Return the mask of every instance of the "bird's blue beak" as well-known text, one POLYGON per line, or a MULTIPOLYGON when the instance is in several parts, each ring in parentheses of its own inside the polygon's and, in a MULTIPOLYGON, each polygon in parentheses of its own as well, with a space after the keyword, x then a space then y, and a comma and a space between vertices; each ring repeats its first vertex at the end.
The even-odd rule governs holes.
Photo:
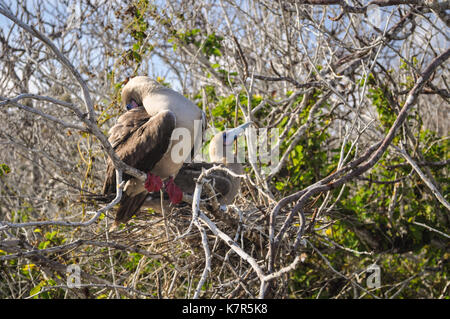
POLYGON ((228 145, 234 142, 240 135, 244 133, 246 128, 248 127, 252 124, 254 124, 253 122, 249 121, 235 128, 228 130, 225 132, 224 133, 224 143, 228 145))
POLYGON ((126 109, 129 110, 133 109, 139 106, 137 102, 136 101, 132 99, 130 102, 131 103, 126 104, 126 109))

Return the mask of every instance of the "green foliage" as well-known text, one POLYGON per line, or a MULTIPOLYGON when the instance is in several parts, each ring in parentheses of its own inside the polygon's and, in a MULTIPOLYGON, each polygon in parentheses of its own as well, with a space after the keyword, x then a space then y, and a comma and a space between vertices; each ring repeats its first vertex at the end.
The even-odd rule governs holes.
MULTIPOLYGON (((324 255, 335 268, 344 273, 358 272, 367 267, 377 260, 383 271, 382 284, 387 285, 409 279, 412 273, 419 273, 425 269, 441 269, 445 263, 440 259, 445 253, 445 241, 442 237, 413 222, 420 222, 446 233, 450 232, 449 226, 443 213, 445 209, 433 196, 417 175, 410 175, 411 167, 405 164, 403 158, 390 153, 385 153, 365 181, 354 180, 347 184, 341 195, 339 189, 332 190, 331 203, 340 193, 340 199, 336 204, 332 219, 334 223, 328 228, 323 230, 323 237, 315 239, 315 244, 323 253, 327 246, 323 246, 327 239, 354 251, 353 253, 337 248, 324 255), (403 255, 410 252, 418 256, 419 265, 406 265, 410 261, 403 255), (375 251, 377 255, 363 258, 358 252, 375 251), (391 204, 393 208, 390 216, 388 211, 391 204), (394 191, 398 195, 393 198, 394 191)), ((340 155, 340 149, 328 149, 324 146, 332 136, 328 133, 326 120, 318 122, 305 132, 301 140, 289 155, 289 161, 273 182, 277 190, 284 196, 312 184, 336 170, 340 155)), ((338 279, 328 282, 324 290, 315 284, 329 278, 323 272, 329 272, 329 266, 318 256, 310 256, 310 262, 298 267, 293 276, 291 291, 296 291, 296 297, 325 298, 336 296, 346 282, 338 279)), ((368 96, 376 107, 383 125, 389 130, 396 118, 389 101, 391 93, 387 87, 376 86, 374 77, 368 76, 368 96)), ((419 129, 417 134, 418 144, 426 147, 421 151, 425 161, 438 162, 448 157, 449 139, 441 139, 433 132, 419 129)), ((443 166, 429 166, 429 170, 444 194, 448 194, 449 177, 442 173, 443 166)), ((422 282, 412 280, 398 297, 404 298, 421 296, 422 282)), ((442 273, 430 272, 427 278, 437 286, 437 291, 444 289, 448 276, 448 269, 442 273)), ((297 127, 305 123, 311 107, 319 96, 314 96, 299 116, 297 127)), ((349 154, 350 159, 355 156, 355 149, 351 149, 349 143, 344 146, 344 154, 349 154)), ((278 124, 281 131, 287 126, 288 118, 278 124)), ((317 197, 314 207, 319 207, 324 196, 317 197)), ((287 141, 295 133, 297 128, 292 128, 288 133, 287 141)), ((420 125, 421 119, 414 114, 411 119, 420 125)), ((282 144, 280 151, 281 155, 287 148, 289 144, 282 144)), ((384 293, 388 289, 378 289, 377 295, 384 293)))
POLYGON ((42 280, 35 286, 30 290, 29 296, 34 296, 31 298, 36 299, 49 299, 62 298, 64 295, 64 290, 60 289, 57 289, 45 290, 46 287, 55 286, 56 282, 51 279, 47 279, 49 280, 42 280))
MULTIPOLYGON (((60 245, 65 243, 67 239, 65 238, 63 234, 60 234, 60 230, 57 230, 53 231, 49 231, 43 234, 43 240, 38 244, 38 248, 41 249, 45 249, 50 247, 48 246, 55 246, 60 245)), ((36 230, 39 230, 34 232, 43 232, 39 229, 36 230)))
POLYGON ((210 34, 202 34, 201 29, 195 28, 191 30, 181 30, 174 32, 172 37, 168 40, 172 45, 174 50, 177 51, 177 43, 181 42, 185 45, 189 45, 191 44, 200 49, 202 53, 209 57, 214 56, 218 57, 223 55, 220 50, 222 46, 223 37, 216 35, 214 32, 210 34))
POLYGON ((390 102, 387 94, 391 94, 386 86, 376 86, 374 78, 370 73, 367 80, 369 85, 367 97, 371 100, 372 104, 376 107, 380 120, 386 131, 390 128, 396 119, 396 115, 390 102))
POLYGON ((129 270, 135 270, 139 262, 143 256, 142 254, 136 253, 130 253, 128 256, 127 261, 124 265, 125 268, 129 270))
POLYGON ((11 172, 11 171, 10 167, 6 164, 2 163, 0 163, 0 177, 5 175, 11 172))
MULTIPOLYGON (((284 194, 287 194, 307 186, 317 181, 328 174, 332 163, 328 163, 326 148, 323 146, 329 137, 326 125, 326 121, 318 121, 316 125, 310 126, 301 137, 300 141, 294 148, 289 155, 289 159, 283 172, 275 182, 275 188, 284 194)), ((312 96, 303 110, 297 120, 297 124, 290 129, 285 140, 280 147, 280 154, 283 154, 290 145, 290 138, 297 132, 298 128, 306 122, 312 107, 316 103, 320 96, 320 92, 316 91, 312 96)), ((277 126, 280 130, 280 132, 284 130, 288 122, 287 118, 277 126)), ((302 94, 293 105, 293 108, 304 99, 302 94)))
POLYGON ((29 220, 29 216, 32 211, 33 213, 33 207, 28 202, 24 202, 22 207, 23 208, 15 211, 11 211, 11 217, 13 221, 18 222, 26 222, 29 220))
POLYGON ((125 10, 125 15, 131 16, 131 23, 127 26, 126 30, 134 41, 130 48, 125 51, 124 62, 127 61, 136 63, 137 67, 135 68, 137 69, 142 61, 145 55, 150 52, 154 49, 152 45, 145 42, 148 36, 148 32, 149 26, 147 19, 146 13, 152 8, 148 0, 139 0, 130 5, 126 11, 125 10))
MULTIPOLYGON (((233 127, 236 109, 238 107, 237 113, 238 115, 238 119, 242 119, 243 115, 241 109, 237 106, 236 101, 236 96, 232 94, 228 96, 224 97, 217 97, 214 92, 210 90, 207 94, 215 101, 215 104, 211 111, 212 116, 213 114, 214 125, 218 130, 222 130, 228 127, 233 127)), ((248 102, 248 96, 242 92, 239 95, 239 102, 242 107, 247 108, 248 102)), ((262 98, 259 96, 253 96, 251 99, 252 108, 256 106, 260 103, 262 98)))
MULTIPOLYGON (((204 56, 212 61, 216 58, 222 56, 222 42, 224 38, 214 33, 206 34, 197 28, 189 30, 183 30, 173 31, 171 36, 167 41, 172 44, 173 51, 177 51, 179 45, 187 46, 192 45, 196 47, 204 56)), ((239 73, 235 72, 230 72, 221 67, 217 62, 211 62, 211 67, 217 71, 224 79, 224 83, 228 83, 229 81, 234 82, 234 77, 239 73)), ((206 76, 211 77, 211 73, 208 72, 206 76)))

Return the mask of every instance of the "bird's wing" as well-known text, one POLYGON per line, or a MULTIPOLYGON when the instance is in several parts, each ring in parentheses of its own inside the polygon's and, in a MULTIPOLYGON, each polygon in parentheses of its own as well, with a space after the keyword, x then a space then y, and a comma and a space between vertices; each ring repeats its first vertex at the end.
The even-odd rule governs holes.
MULTIPOLYGON (((174 130, 176 123, 175 115, 170 111, 163 111, 151 117, 144 110, 145 114, 142 112, 133 112, 129 111, 120 117, 117 125, 111 129, 111 135, 110 139, 114 142, 116 153, 120 159, 129 165, 144 172, 150 171, 161 159, 168 149, 170 144, 172 132, 174 130)), ((103 189, 103 195, 116 192, 115 175, 115 170, 112 161, 108 160, 108 164, 103 189)), ((124 180, 131 178, 125 175, 124 180)))
POLYGON ((139 212, 148 194, 148 193, 144 192, 138 194, 134 196, 130 196, 125 193, 123 193, 120 203, 120 205, 116 213, 114 224, 116 226, 121 223, 125 223, 130 220, 133 215, 139 212))
POLYGON ((140 107, 128 111, 119 117, 117 122, 109 131, 109 135, 110 135, 108 139, 111 144, 113 148, 116 148, 119 144, 123 142, 135 131, 144 124, 151 118, 144 108, 140 107))

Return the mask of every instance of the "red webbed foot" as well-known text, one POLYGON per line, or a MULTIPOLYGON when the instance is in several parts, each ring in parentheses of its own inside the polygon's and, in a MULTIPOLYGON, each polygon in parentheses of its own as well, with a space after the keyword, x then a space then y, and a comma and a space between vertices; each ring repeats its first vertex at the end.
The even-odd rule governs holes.
POLYGON ((148 192, 156 192, 160 190, 162 188, 163 184, 161 179, 159 176, 151 174, 149 171, 147 174, 147 179, 145 183, 145 187, 148 192))
POLYGON ((173 178, 171 176, 165 183, 165 189, 169 196, 170 202, 174 204, 178 204, 182 200, 183 196, 183 192, 182 191, 174 182, 173 178))

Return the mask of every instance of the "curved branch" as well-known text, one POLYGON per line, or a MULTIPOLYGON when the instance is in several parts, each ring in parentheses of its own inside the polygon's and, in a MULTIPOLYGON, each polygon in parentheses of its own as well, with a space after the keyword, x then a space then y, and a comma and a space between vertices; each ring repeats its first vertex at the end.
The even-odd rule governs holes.
POLYGON ((32 26, 28 25, 22 21, 17 17, 2 3, 0 6, 0 13, 12 21, 20 27, 43 42, 56 56, 58 61, 62 63, 71 73, 75 77, 81 88, 83 92, 83 96, 86 108, 89 114, 90 120, 95 121, 95 117, 92 100, 87 86, 80 74, 72 64, 56 47, 51 40, 39 31, 32 26))
POLYGON ((0 231, 10 228, 28 227, 50 225, 66 226, 73 227, 84 227, 88 226, 92 224, 100 217, 102 213, 110 209, 119 202, 122 196, 122 190, 123 186, 122 179, 122 172, 120 169, 116 169, 116 181, 117 179, 116 197, 109 204, 95 212, 90 212, 91 214, 95 214, 91 219, 86 222, 80 222, 58 221, 44 221, 36 222, 16 223, 12 223, 5 221, 0 221, 0 231))

